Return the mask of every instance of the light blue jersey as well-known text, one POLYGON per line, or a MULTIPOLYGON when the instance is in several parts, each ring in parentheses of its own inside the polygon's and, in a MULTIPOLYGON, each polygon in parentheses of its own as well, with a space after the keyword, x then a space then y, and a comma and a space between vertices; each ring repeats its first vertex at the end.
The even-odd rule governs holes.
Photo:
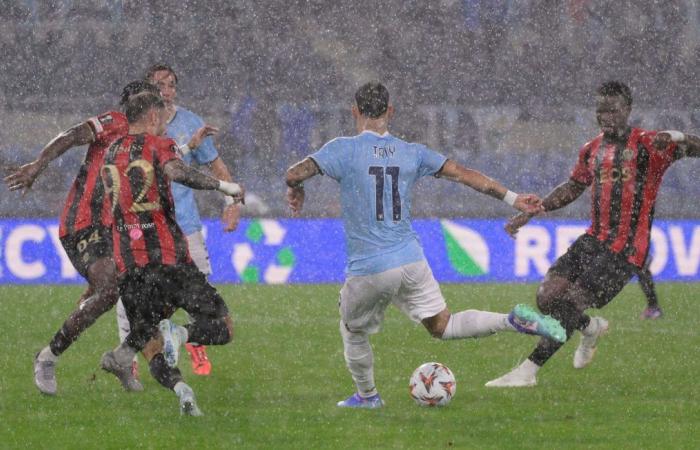
MULTIPOLYGON (((186 236, 203 229, 192 189, 180 184, 172 182, 171 188, 175 204, 176 221, 186 236)), ((178 146, 187 145, 192 135, 205 124, 201 117, 182 107, 176 106, 176 114, 167 127, 167 136, 175 140, 178 146)), ((201 145, 182 157, 186 164, 190 165, 194 162, 199 165, 207 164, 215 160, 218 156, 211 137, 207 137, 203 140, 201 145)))
POLYGON ((417 180, 424 176, 437 174, 446 161, 446 157, 420 144, 407 143, 389 134, 379 135, 370 131, 365 131, 358 136, 337 138, 329 142, 311 156, 322 172, 340 183, 342 211, 348 250, 348 264, 345 273, 350 276, 367 275, 381 272, 424 259, 423 251, 410 223, 411 191, 417 180))

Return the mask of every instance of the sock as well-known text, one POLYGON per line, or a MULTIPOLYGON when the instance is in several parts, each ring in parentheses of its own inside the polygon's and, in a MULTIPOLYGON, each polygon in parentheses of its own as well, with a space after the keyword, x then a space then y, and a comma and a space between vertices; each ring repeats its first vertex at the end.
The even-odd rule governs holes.
POLYGON ((346 362, 348 368, 356 385, 358 394, 364 398, 368 398, 378 394, 374 381, 373 366, 373 355, 369 340, 368 335, 364 333, 353 333, 347 330, 342 320, 340 322, 340 331, 344 346, 344 355, 346 362))
POLYGON ((120 342, 124 342, 124 341, 131 330, 129 321, 124 307, 121 298, 117 301, 116 310, 116 315, 120 342))
POLYGON ((58 355, 55 355, 51 350, 50 346, 45 346, 39 353, 37 357, 38 361, 49 361, 56 362, 58 359, 58 355))
MULTIPOLYGON (((590 325, 590 317, 577 311, 571 303, 559 301, 556 302, 552 311, 551 316, 559 321, 566 331, 567 342, 577 329, 582 330, 590 325)), ((541 338, 536 348, 530 355, 528 359, 541 367, 565 344, 549 339, 541 338)))
POLYGON ((126 343, 122 343, 116 348, 113 351, 115 358, 118 364, 122 366, 130 366, 133 359, 136 354, 136 350, 130 347, 126 343))
MULTIPOLYGON (((119 340, 123 343, 131 330, 129 321, 124 307, 120 297, 116 306, 116 316, 118 328, 119 340)), ((136 362, 138 358, 135 354, 133 361, 136 362)))
POLYGON ((101 299, 97 293, 87 298, 81 299, 77 307, 66 320, 58 331, 53 337, 49 345, 53 354, 59 356, 64 352, 76 341, 83 331, 93 324, 97 319, 101 315, 112 306, 101 299))
POLYGON ((441 339, 445 340, 450 339, 473 338, 478 338, 488 336, 503 330, 514 330, 508 321, 508 315, 506 314, 475 310, 466 310, 451 315, 441 339))
POLYGON ((177 395, 179 397, 180 397, 185 393, 192 390, 184 381, 179 381, 174 385, 173 390, 177 395))
POLYGON ((184 343, 188 342, 189 334, 188 330, 186 327, 177 325, 179 326, 176 327, 176 331, 180 340, 180 342, 184 343))
POLYGON ((159 353, 152 358, 149 364, 150 373, 158 383, 167 388, 173 390, 177 383, 184 382, 181 373, 178 368, 170 368, 165 361, 163 354, 159 353))

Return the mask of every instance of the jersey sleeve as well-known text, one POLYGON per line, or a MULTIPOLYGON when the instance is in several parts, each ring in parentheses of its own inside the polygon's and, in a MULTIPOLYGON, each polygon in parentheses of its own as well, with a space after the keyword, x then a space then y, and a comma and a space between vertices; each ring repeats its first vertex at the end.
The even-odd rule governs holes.
POLYGON ((344 149, 340 140, 334 139, 323 146, 316 152, 310 156, 317 164, 323 175, 326 175, 336 180, 340 180, 343 174, 343 169, 346 157, 350 153, 349 149, 344 149))
POLYGON ((87 120, 88 125, 91 127, 95 137, 95 142, 107 143, 128 133, 128 122, 122 113, 112 111, 91 118, 87 120))
POLYGON ((594 178, 594 172, 590 169, 589 160, 591 153, 591 145, 587 144, 579 152, 578 160, 571 173, 570 178, 576 182, 589 186, 590 186, 594 178))
POLYGON ((442 168, 447 161, 447 157, 423 145, 419 145, 418 148, 421 163, 418 169, 418 177, 429 176, 437 174, 442 168))
POLYGON ((157 158, 157 163, 160 168, 163 169, 166 163, 174 159, 180 159, 177 152, 177 146, 176 142, 172 139, 168 138, 159 138, 155 146, 155 151, 157 158))
MULTIPOLYGON (((197 164, 202 165, 210 163, 219 157, 218 152, 214 146, 212 137, 206 137, 198 147, 192 151, 193 158, 197 164)), ((200 117, 198 115, 192 114, 193 118, 192 123, 192 135, 200 128, 205 125, 204 120, 200 117)))
POLYGON ((654 131, 647 131, 642 135, 640 139, 651 154, 659 155, 665 162, 670 163, 682 158, 686 155, 683 147, 674 142, 670 142, 668 146, 661 150, 657 150, 652 143, 654 138, 658 132, 654 131))

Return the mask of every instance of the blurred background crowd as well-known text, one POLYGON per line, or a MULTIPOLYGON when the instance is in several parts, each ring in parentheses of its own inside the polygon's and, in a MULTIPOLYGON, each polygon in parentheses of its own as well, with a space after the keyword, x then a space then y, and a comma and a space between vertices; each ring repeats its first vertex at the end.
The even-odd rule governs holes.
MULTIPOLYGON (((334 136, 354 134, 349 108, 355 88, 369 79, 378 79, 389 87, 397 112, 392 128, 394 135, 425 144, 498 179, 512 189, 544 194, 567 177, 581 146, 597 134, 593 111, 593 92, 600 82, 615 78, 630 84, 634 95, 633 124, 648 128, 700 132, 700 95, 696 73, 700 60, 700 7, 698 0, 400 0, 335 2, 316 0, 261 1, 192 0, 5 0, 0 11, 0 52, 2 59, 0 122, 0 165, 9 166, 29 161, 57 132, 81 120, 114 107, 123 84, 143 76, 146 68, 156 62, 172 65, 178 74, 178 102, 222 129, 215 140, 219 152, 252 195, 247 215, 285 216, 283 170, 334 136)), ((55 163, 33 193, 20 198, 0 186, 0 216, 56 216, 84 152, 74 150, 55 163)), ((426 180, 420 184, 414 200, 414 215, 490 217, 507 215, 510 209, 445 181, 426 180)), ((695 218, 700 188, 694 181, 700 161, 683 160, 666 175, 657 216, 695 218)), ((309 184, 307 216, 336 216, 339 210, 336 184, 322 178, 309 184)), ((202 195, 199 204, 204 213, 217 216, 221 202, 215 195, 202 195)), ((559 215, 584 217, 589 205, 580 200, 559 215)))

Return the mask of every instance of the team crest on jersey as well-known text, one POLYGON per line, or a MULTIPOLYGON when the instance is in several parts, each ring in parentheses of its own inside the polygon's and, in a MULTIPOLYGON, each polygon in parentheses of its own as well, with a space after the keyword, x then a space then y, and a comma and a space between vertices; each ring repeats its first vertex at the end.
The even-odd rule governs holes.
POLYGON ((633 150, 629 148, 625 148, 622 154, 622 157, 624 161, 629 161, 633 158, 634 154, 634 152, 633 150))
POLYGON ((99 118, 100 122, 104 125, 109 124, 113 122, 113 117, 109 114, 105 114, 99 118))

